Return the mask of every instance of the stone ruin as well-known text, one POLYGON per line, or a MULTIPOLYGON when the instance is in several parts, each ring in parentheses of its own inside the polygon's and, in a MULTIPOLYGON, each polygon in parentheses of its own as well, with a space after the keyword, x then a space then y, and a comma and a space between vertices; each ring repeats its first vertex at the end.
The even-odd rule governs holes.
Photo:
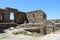
POLYGON ((8 8, 8 7, 4 9, 0 9, 0 24, 9 24, 7 23, 11 24, 14 23, 18 24, 29 23, 36 23, 45 22, 47 17, 46 18, 46 14, 41 10, 33 11, 29 12, 25 12, 17 11, 19 10, 12 8, 8 8), (14 15, 14 20, 11 20, 10 18, 10 14, 13 13, 14 15))
MULTIPOLYGON (((45 29, 46 20, 47 16, 48 15, 44 14, 46 13, 41 10, 39 10, 28 12, 22 12, 17 10, 17 9, 6 7, 5 9, 1 9, 0 7, 0 27, 8 27, 6 28, 10 27, 14 26, 12 27, 17 26, 21 24, 28 23, 43 23, 43 27, 42 25, 41 29, 45 29), (10 19, 10 15, 12 12, 14 16, 14 20, 12 20, 10 19)), ((42 34, 43 32, 45 30, 42 30, 42 34)))

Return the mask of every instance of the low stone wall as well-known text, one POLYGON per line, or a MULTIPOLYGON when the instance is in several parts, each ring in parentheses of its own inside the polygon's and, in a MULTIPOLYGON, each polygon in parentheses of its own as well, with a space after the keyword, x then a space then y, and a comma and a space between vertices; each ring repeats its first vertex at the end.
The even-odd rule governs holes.
POLYGON ((43 29, 43 24, 37 23, 30 23, 28 24, 23 24, 16 26, 18 27, 27 28, 28 30, 29 31, 33 31, 37 29, 32 29, 34 27, 38 27, 40 32, 41 34, 41 32, 44 33, 44 30, 48 35, 48 33, 56 31, 56 30, 60 28, 54 25, 46 25, 46 32, 44 28, 43 29), (31 27, 31 30, 30 28, 31 27), (28 28, 29 28, 30 29, 28 29, 28 28))
POLYGON ((26 28, 27 31, 35 32, 33 31, 38 32, 39 30, 39 33, 43 33, 44 35, 44 32, 48 33, 56 31, 58 28, 57 26, 53 25, 46 25, 46 30, 45 27, 44 28, 42 23, 33 23, 23 24, 19 24, 21 25, 14 23, 0 23, 0 28, 3 27, 7 28, 12 27, 19 27, 26 28))
POLYGON ((15 27, 19 25, 15 23, 0 23, 0 27, 6 27, 4 28, 15 27))

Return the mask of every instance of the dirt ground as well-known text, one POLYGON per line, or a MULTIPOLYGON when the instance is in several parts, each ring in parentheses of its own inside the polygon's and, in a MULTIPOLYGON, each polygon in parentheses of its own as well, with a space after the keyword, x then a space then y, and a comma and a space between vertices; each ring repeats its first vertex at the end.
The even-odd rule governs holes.
POLYGON ((46 35, 41 37, 36 37, 23 35, 22 34, 14 35, 12 34, 13 30, 12 31, 10 30, 6 30, 5 29, 6 33, 1 33, 0 36, 0 40, 60 40, 60 30, 57 31, 46 35))

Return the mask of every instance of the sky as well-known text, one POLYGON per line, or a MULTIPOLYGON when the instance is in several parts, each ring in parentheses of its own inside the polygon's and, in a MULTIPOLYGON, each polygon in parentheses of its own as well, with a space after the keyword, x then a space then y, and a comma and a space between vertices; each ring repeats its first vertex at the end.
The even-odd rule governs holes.
MULTIPOLYGON (((0 8, 5 9, 3 8, 9 7, 17 9, 20 11, 27 12, 37 10, 42 10, 46 13, 47 17, 47 19, 60 19, 60 0, 0 0, 0 8)), ((11 17, 12 17, 12 16, 11 15, 11 17)))

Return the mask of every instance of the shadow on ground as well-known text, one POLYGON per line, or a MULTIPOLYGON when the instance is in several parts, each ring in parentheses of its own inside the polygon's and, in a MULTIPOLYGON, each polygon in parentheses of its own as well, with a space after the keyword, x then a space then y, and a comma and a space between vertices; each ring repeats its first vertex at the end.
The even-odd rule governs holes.
POLYGON ((5 31, 3 31, 7 28, 1 27, 0 28, 0 33, 5 33, 5 31))

